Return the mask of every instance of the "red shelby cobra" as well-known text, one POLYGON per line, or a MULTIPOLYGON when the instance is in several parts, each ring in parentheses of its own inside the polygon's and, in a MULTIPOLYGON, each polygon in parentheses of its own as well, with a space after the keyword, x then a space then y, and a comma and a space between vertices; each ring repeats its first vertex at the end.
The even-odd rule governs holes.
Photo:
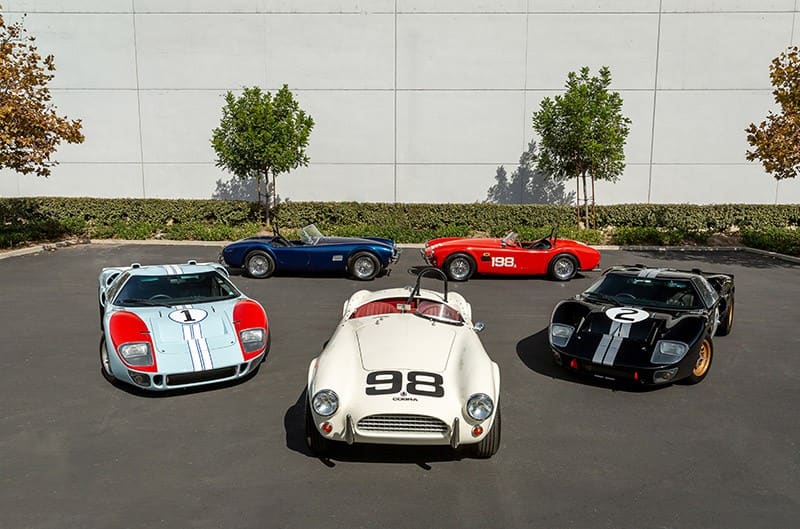
POLYGON ((520 242, 517 233, 511 232, 502 238, 441 238, 428 241, 421 251, 426 262, 443 270, 450 279, 456 281, 467 281, 473 274, 506 275, 547 275, 557 281, 567 281, 574 277, 577 272, 595 269, 599 266, 600 254, 597 250, 577 241, 558 238, 554 228, 548 236, 533 242, 520 242))

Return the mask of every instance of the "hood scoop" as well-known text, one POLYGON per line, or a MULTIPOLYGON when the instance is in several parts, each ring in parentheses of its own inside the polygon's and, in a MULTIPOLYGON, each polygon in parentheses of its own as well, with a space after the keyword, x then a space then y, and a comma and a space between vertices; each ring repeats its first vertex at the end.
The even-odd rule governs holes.
POLYGON ((455 339, 455 330, 447 324, 435 323, 417 316, 408 314, 388 316, 371 321, 355 331, 360 351, 363 368, 368 371, 396 369, 441 372, 445 370, 455 339))

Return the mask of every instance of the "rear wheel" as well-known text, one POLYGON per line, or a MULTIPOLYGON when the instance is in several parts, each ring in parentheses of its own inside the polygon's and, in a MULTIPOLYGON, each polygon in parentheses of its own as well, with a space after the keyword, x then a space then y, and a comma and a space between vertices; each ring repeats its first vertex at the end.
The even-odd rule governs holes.
POLYGON ((109 356, 107 348, 105 336, 101 335, 100 343, 99 347, 100 361, 101 372, 103 376, 107 381, 112 382, 115 380, 115 376, 114 376, 111 368, 109 356))
POLYGON ((254 278, 268 278, 275 272, 275 263, 273 258, 265 252, 258 250, 256 250, 249 253, 245 259, 245 268, 248 275, 254 278))
POLYGON ((466 281, 471 277, 475 270, 475 266, 473 260, 469 255, 460 253, 449 256, 443 263, 443 270, 449 279, 456 281, 466 281))
POLYGON ((713 357, 713 345, 710 337, 705 337, 702 342, 697 360, 689 376, 686 380, 686 383, 691 384, 696 384, 702 381, 707 375, 711 365, 713 357))
POLYGON ((501 437, 501 415, 499 406, 498 406, 492 428, 485 438, 478 443, 471 446, 473 457, 485 459, 492 457, 499 449, 501 437))
POLYGON ((312 412, 307 398, 306 400, 305 423, 305 430, 307 446, 315 456, 326 456, 330 451, 331 445, 331 441, 323 437, 316 427, 312 412))
POLYGON ((577 260, 572 255, 566 254, 560 254, 551 260, 548 267, 548 275, 553 279, 559 281, 566 281, 571 279, 576 275, 578 268, 577 260))
POLYGON ((364 251, 355 253, 348 262, 348 271, 353 278, 364 281, 371 280, 375 278, 380 271, 380 263, 374 254, 364 251))
POLYGON ((724 336, 728 335, 731 331, 733 325, 734 317, 734 308, 735 306, 733 293, 731 295, 728 306, 718 327, 715 335, 724 336))

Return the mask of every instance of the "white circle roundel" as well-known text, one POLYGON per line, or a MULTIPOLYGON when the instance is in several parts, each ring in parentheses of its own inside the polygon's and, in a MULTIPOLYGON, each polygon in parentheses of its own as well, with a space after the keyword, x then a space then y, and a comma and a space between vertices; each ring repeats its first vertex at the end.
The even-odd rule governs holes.
POLYGON ((608 309, 605 313, 610 320, 620 323, 635 323, 640 322, 649 318, 649 313, 640 309, 629 307, 617 307, 608 309))
POLYGON ((179 309, 174 311, 169 314, 169 318, 178 323, 185 324, 198 323, 207 317, 207 311, 200 309, 192 308, 190 309, 179 309))

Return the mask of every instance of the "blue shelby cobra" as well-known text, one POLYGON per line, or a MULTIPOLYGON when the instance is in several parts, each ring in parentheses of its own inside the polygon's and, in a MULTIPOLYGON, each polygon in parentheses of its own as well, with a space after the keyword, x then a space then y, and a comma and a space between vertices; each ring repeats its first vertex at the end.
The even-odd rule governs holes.
POLYGON ((322 273, 345 272, 357 280, 372 280, 397 260, 400 251, 392 240, 374 237, 361 238, 343 237, 325 237, 313 224, 300 229, 301 240, 287 240, 279 235, 249 237, 227 245, 220 254, 220 263, 232 268, 241 269, 248 275, 255 278, 268 278, 276 272, 305 273, 311 272, 322 273))

